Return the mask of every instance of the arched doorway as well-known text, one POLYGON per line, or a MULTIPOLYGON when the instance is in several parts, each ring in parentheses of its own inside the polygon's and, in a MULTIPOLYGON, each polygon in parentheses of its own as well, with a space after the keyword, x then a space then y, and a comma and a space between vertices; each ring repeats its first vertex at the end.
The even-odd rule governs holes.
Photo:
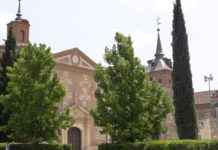
POLYGON ((81 132, 79 128, 73 127, 69 129, 68 132, 68 144, 72 144, 73 150, 81 150, 81 132))

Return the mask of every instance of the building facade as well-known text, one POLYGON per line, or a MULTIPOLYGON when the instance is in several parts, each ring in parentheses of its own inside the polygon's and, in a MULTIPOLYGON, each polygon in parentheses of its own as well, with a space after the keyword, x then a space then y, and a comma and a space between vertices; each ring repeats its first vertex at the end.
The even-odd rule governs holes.
MULTIPOLYGON (((96 84, 94 79, 96 63, 80 50, 76 48, 65 50, 53 55, 56 62, 56 67, 55 67, 59 80, 64 86, 66 91, 66 95, 62 104, 61 105, 62 108, 70 108, 70 113, 74 122, 73 126, 69 129, 63 130, 60 136, 60 141, 65 144, 72 144, 76 150, 96 150, 98 144, 106 142, 107 136, 99 133, 99 128, 95 126, 93 118, 90 114, 90 110, 94 108, 96 104, 95 92, 96 88, 96 84)), ((218 93, 214 92, 211 96, 208 91, 195 93, 195 98, 199 128, 199 134, 202 139, 218 139, 218 104, 217 106, 218 98, 218 93)), ((148 61, 148 67, 147 67, 151 80, 157 81, 165 88, 169 95, 173 96, 172 87, 172 65, 171 60, 165 57, 163 53, 160 37, 160 30, 158 29, 156 52, 154 58, 148 61)), ((19 5, 18 12, 16 18, 7 25, 7 31, 11 30, 17 42, 18 48, 25 47, 29 41, 29 32, 30 26, 29 22, 21 17, 20 4, 19 5)), ((168 139, 177 138, 176 127, 173 114, 169 114, 166 120, 165 125, 168 130, 162 137, 164 139, 168 139)), ((0 56, 4 51, 4 45, 0 45, 0 56)))

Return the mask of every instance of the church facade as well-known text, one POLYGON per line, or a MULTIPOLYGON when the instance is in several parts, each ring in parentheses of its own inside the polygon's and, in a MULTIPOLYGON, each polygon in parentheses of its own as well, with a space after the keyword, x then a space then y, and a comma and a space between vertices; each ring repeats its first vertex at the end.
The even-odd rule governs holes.
MULTIPOLYGON (((61 105, 62 108, 70 108, 70 113, 74 122, 72 127, 61 132, 60 139, 61 143, 66 144, 73 144, 75 150, 96 150, 98 144, 107 142, 107 136, 100 134, 99 129, 94 123, 92 116, 90 114, 90 110, 94 108, 96 104, 95 92, 96 88, 96 84, 94 79, 96 63, 80 50, 76 47, 71 49, 65 50, 54 54, 54 58, 56 62, 55 70, 61 83, 64 85, 66 92, 63 103, 61 105)), ((218 139, 218 95, 215 91, 211 96, 208 91, 195 93, 195 98, 199 128, 199 134, 202 139, 218 139)), ((172 65, 171 60, 165 57, 162 50, 159 29, 158 30, 157 46, 154 58, 148 61, 148 67, 147 67, 151 80, 157 81, 165 88, 169 95, 173 96, 172 87, 172 80, 171 76, 172 70, 172 65)), ((17 46, 20 48, 25 47, 29 41, 29 33, 30 25, 27 19, 21 19, 20 7, 19 7, 16 19, 7 24, 7 31, 11 30, 17 42, 17 46)), ((168 139, 177 138, 173 114, 169 114, 166 120, 165 125, 168 130, 162 137, 164 139, 168 139)), ((4 45, 0 45, 0 56, 4 51, 4 45)))

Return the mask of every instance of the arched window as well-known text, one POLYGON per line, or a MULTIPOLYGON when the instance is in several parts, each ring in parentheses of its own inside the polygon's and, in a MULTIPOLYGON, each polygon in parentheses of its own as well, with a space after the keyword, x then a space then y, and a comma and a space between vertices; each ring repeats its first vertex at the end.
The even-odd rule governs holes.
POLYGON ((22 42, 25 42, 25 31, 23 29, 21 32, 21 38, 22 42))

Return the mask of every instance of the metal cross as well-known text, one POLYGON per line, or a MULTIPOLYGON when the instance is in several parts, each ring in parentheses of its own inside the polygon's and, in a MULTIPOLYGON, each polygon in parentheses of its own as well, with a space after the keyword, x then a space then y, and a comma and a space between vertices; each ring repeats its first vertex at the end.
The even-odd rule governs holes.
POLYGON ((156 19, 157 23, 157 31, 160 31, 160 26, 161 22, 160 21, 160 17, 157 17, 157 21, 156 19))

